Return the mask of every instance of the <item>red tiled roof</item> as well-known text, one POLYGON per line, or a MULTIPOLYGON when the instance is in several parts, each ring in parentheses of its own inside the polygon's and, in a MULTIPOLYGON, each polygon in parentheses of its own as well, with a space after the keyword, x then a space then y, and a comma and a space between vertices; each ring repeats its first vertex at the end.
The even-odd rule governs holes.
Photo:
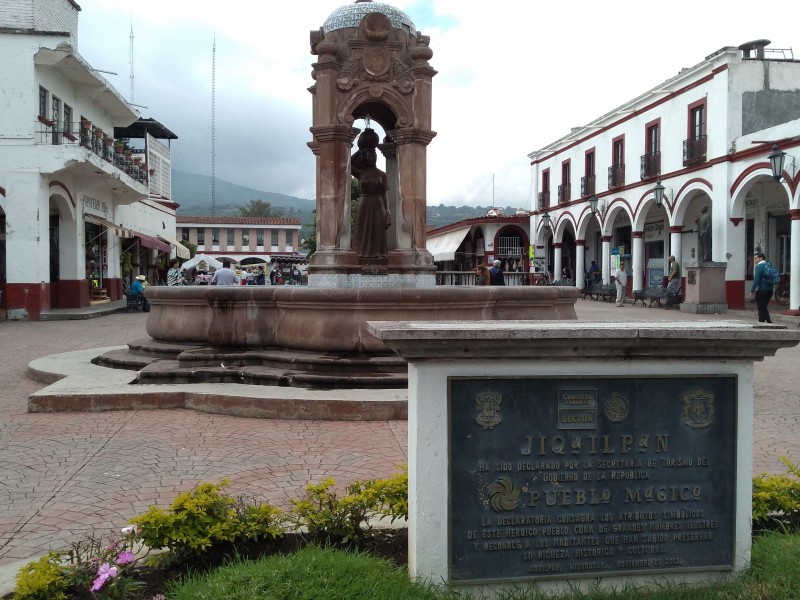
POLYGON ((190 216, 178 215, 176 218, 176 224, 189 223, 216 225, 302 225, 301 220, 297 218, 271 217, 247 217, 225 216, 190 216))

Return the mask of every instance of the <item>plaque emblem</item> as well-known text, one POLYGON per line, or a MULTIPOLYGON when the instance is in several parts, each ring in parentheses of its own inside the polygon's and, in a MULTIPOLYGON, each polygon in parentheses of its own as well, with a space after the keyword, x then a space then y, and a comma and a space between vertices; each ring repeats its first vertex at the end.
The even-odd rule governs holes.
POLYGON ((714 421, 714 393, 707 390, 696 389, 682 395, 683 403, 682 415, 684 423, 688 426, 697 429, 709 426, 714 421))
POLYGON ((476 394, 476 403, 479 413, 474 420, 485 429, 491 429, 502 423, 502 417, 499 412, 502 401, 502 394, 490 391, 484 391, 476 394))
POLYGON ((614 391, 607 399, 604 406, 604 412, 609 421, 616 423, 618 423, 624 420, 628 417, 630 409, 630 402, 626 397, 614 391))
POLYGON ((519 498, 522 490, 517 486, 507 477, 502 477, 488 487, 490 504, 493 510, 497 512, 504 511, 510 511, 516 509, 519 503, 519 498))

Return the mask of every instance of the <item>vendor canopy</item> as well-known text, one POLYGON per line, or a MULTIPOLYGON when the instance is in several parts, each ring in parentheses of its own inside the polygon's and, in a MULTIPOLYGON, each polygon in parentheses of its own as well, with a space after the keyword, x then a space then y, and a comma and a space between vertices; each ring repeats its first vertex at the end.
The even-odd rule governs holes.
POLYGON ((209 268, 213 267, 217 269, 222 267, 222 263, 214 258, 203 254, 199 254, 189 260, 188 260, 181 265, 181 269, 187 269, 196 268, 201 261, 205 262, 206 266, 209 268))

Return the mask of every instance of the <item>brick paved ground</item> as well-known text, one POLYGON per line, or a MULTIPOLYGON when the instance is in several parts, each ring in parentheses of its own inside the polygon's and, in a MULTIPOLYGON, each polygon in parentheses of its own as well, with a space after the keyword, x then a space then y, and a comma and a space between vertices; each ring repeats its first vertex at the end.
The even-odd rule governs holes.
MULTIPOLYGON (((125 525, 128 519, 145 511, 150 504, 168 505, 177 493, 191 489, 198 482, 231 478, 230 492, 252 494, 280 506, 297 497, 305 485, 331 475, 342 485, 358 479, 390 476, 407 458, 406 422, 334 422, 257 420, 206 414, 183 410, 65 414, 27 414, 27 395, 44 386, 25 377, 26 365, 35 358, 67 351, 115 345, 144 336, 145 315, 120 313, 89 320, 42 322, 0 322, 0 467, 0 566, 43 554, 49 548, 60 547, 90 531, 105 532, 125 525)), ((784 472, 777 458, 783 454, 800 463, 800 407, 797 402, 797 368, 800 351, 796 347, 756 365, 755 471, 784 472)), ((618 309, 612 304, 578 300, 577 308, 581 321, 708 319, 671 311, 633 307, 618 309)))

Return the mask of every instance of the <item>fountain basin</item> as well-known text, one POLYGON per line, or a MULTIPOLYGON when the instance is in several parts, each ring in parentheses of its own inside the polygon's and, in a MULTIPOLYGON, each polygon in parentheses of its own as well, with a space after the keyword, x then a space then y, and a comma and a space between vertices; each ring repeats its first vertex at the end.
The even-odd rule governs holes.
POLYGON ((531 286, 507 287, 361 288, 314 288, 295 286, 209 286, 200 288, 178 287, 148 287, 145 293, 151 305, 146 327, 148 335, 155 340, 166 342, 195 343, 217 347, 254 348, 279 348, 327 353, 376 354, 392 354, 387 346, 368 332, 367 322, 375 321, 486 321, 489 328, 494 320, 577 320, 574 305, 579 293, 576 288, 531 286))

